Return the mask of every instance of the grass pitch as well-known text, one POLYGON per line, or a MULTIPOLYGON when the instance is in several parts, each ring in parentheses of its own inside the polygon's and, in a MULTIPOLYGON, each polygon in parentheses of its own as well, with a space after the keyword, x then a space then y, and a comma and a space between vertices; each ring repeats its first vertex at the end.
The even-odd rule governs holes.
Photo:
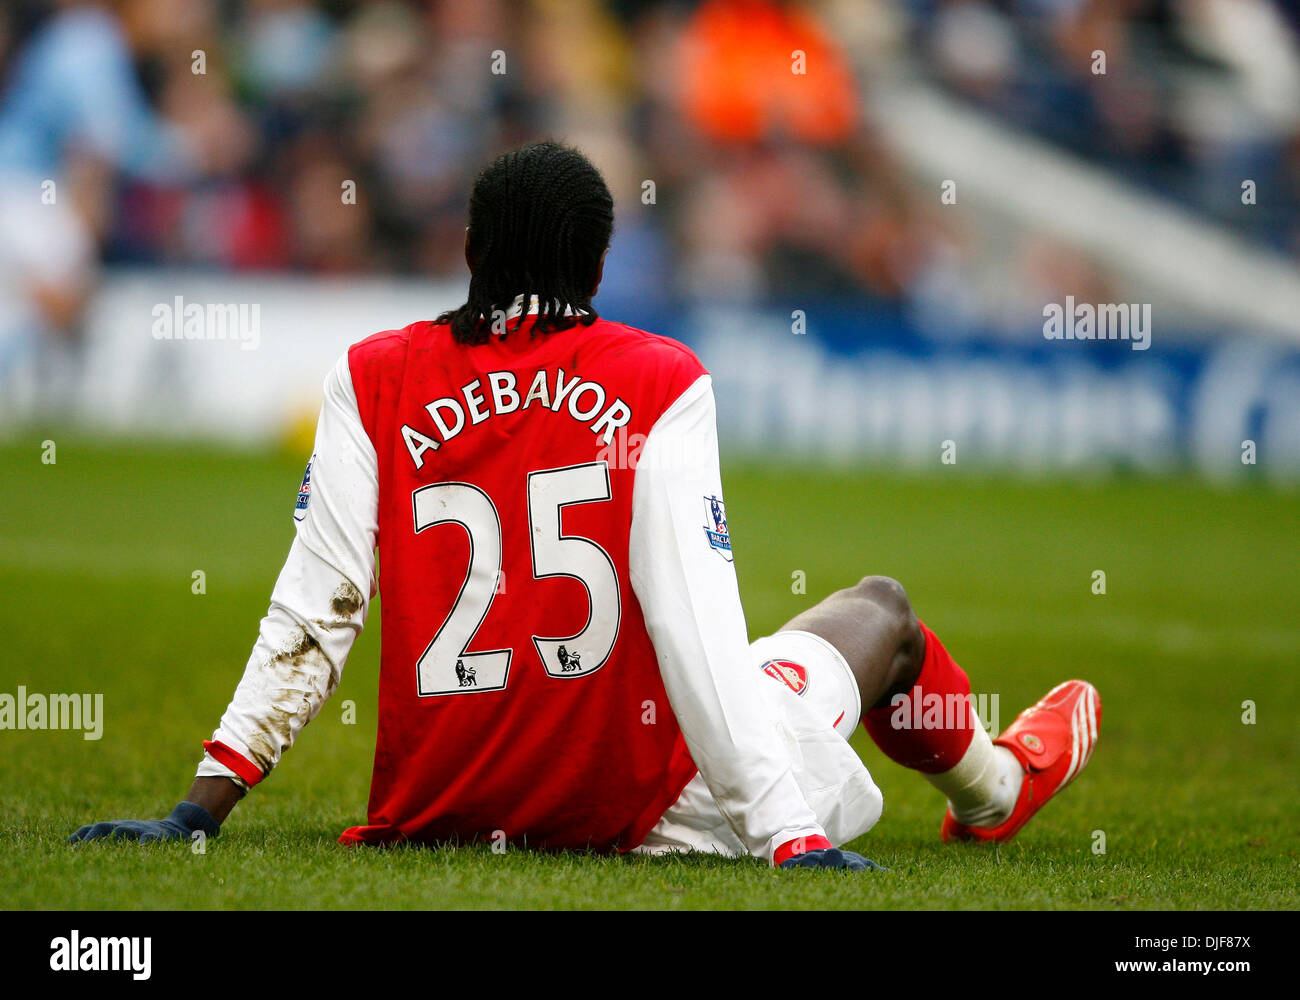
POLYGON ((611 858, 478 849, 347 850, 334 840, 342 828, 363 821, 374 736, 379 618, 358 641, 339 691, 271 778, 244 801, 202 856, 181 845, 90 844, 71 850, 65 837, 83 822, 163 816, 180 797, 243 668, 292 531, 290 513, 303 461, 296 456, 235 454, 202 448, 87 444, 59 433, 56 465, 41 464, 41 433, 0 448, 0 592, 5 623, 0 692, 103 692, 105 726, 98 742, 69 731, 0 731, 0 905, 11 908, 817 908, 1296 908, 1300 814, 1297 798, 1300 497, 1260 486, 1228 493, 1181 481, 1036 482, 731 465, 725 475, 742 589, 752 635, 766 633, 828 592, 870 572, 904 582, 916 608, 971 676, 975 693, 996 694, 1001 726, 1060 679, 1080 675, 1098 684, 1106 710, 1098 748, 1085 774, 1005 848, 939 844, 942 799, 923 780, 885 760, 860 730, 854 742, 886 796, 884 817, 854 848, 892 869, 887 875, 771 871, 757 861, 611 858), (1092 593, 1095 570, 1106 573, 1106 594, 1092 593), (204 572, 206 593, 192 594, 193 572, 204 572), (1255 724, 1243 723, 1244 702, 1254 703, 1255 724), (348 701, 355 703, 355 725, 343 723, 348 701))

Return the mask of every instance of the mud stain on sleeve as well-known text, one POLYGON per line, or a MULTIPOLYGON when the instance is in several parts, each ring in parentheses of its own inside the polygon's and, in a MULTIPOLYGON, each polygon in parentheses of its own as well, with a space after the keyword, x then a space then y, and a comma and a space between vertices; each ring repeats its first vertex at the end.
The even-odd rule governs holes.
POLYGON ((313 637, 301 625, 296 630, 287 646, 273 655, 265 665, 262 674, 267 710, 262 720, 265 728, 249 736, 246 743, 253 761, 266 774, 272 769, 283 751, 291 745, 295 720, 300 720, 300 728, 311 718, 314 694, 323 694, 322 703, 337 686, 338 674, 313 637), (318 692, 319 678, 327 677, 325 691, 318 692))
POLYGON ((349 618, 361 608, 363 601, 361 593, 349 581, 343 581, 335 591, 331 601, 331 608, 335 614, 343 618, 349 618))

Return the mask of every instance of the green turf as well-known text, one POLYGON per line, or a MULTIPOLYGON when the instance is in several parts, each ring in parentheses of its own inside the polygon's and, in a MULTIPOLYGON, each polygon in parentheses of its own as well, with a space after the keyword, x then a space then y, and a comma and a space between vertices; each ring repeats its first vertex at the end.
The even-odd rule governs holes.
POLYGON ((57 465, 41 464, 40 435, 0 448, 0 597, 5 625, 0 691, 104 692, 106 726, 98 743, 71 732, 0 732, 0 906, 25 908, 324 907, 983 907, 1295 907, 1298 878, 1297 579, 1298 495, 1261 487, 1227 493, 1184 482, 1031 483, 890 473, 733 466, 726 475, 730 518, 751 633, 768 632, 825 593, 872 572, 904 581, 916 607, 971 675, 976 692, 997 693, 1002 726, 1059 679, 1078 675, 1094 680, 1106 701, 1103 734, 1088 772, 1007 848, 946 847, 936 841, 942 799, 918 777, 886 761, 860 732, 855 742, 886 796, 882 822, 854 846, 892 869, 884 875, 770 871, 757 862, 547 856, 519 850, 349 850, 334 842, 341 829, 363 820, 373 741, 378 622, 360 639, 338 693, 272 777, 242 804, 204 856, 177 845, 90 844, 73 851, 64 838, 84 821, 163 815, 187 788, 199 753, 239 677, 292 529, 289 514, 302 459, 194 448, 92 445, 58 433, 57 465), (191 594, 192 571, 206 572, 206 595, 191 594), (1106 572, 1107 594, 1091 594, 1091 573, 1106 572), (1242 724, 1242 702, 1256 703, 1257 724, 1242 724), (356 702, 356 725, 342 724, 344 700, 356 702), (806 573, 806 596, 791 592, 794 571, 806 573), (1104 831, 1106 853, 1093 853, 1094 831, 1104 831))

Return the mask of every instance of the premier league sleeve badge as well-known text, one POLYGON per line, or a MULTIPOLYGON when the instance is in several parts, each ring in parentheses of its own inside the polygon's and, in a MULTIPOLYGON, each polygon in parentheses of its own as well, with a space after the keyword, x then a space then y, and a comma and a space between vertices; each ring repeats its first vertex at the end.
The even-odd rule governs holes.
POLYGON ((703 497, 706 511, 704 529, 710 545, 714 549, 728 561, 733 561, 733 556, 724 502, 716 496, 703 497))

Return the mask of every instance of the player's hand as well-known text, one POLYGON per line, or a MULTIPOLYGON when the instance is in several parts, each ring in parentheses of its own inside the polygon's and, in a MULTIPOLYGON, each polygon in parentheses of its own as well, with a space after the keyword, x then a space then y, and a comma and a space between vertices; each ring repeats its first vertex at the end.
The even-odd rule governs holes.
POLYGON ((191 802, 179 803, 167 818, 160 820, 124 820, 104 822, 83 826, 69 837, 69 843, 103 839, 138 841, 143 843, 170 840, 189 840, 194 832, 201 830, 207 837, 214 837, 219 833, 220 825, 203 807, 191 802))
POLYGON ((868 859, 856 853, 833 848, 817 849, 794 855, 781 863, 780 868, 825 868, 855 871, 877 870, 882 871, 888 870, 868 859))

